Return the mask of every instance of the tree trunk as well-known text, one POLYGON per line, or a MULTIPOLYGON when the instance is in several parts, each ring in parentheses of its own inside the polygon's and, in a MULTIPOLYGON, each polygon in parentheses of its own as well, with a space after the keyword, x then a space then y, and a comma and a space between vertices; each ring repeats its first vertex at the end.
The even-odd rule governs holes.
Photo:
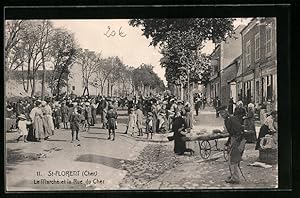
POLYGON ((59 96, 60 94, 60 79, 58 79, 57 85, 56 89, 57 87, 56 95, 59 96))
POLYGON ((111 92, 110 90, 111 94, 111 98, 113 95, 113 85, 110 86, 111 92))
POLYGON ((184 94, 183 93, 184 89, 183 88, 183 84, 181 82, 180 86, 180 90, 181 100, 183 100, 183 96, 184 94))
POLYGON ((110 88, 110 84, 108 79, 108 82, 107 87, 108 85, 107 90, 107 96, 109 96, 110 88))
MULTIPOLYGON (((44 100, 45 92, 45 86, 46 72, 45 64, 44 57, 42 58, 43 60, 42 59, 43 64, 43 68, 42 83, 41 98, 43 100, 44 100)), ((44 56, 43 54, 42 56, 44 56)))
POLYGON ((35 77, 33 74, 32 80, 32 84, 31 97, 33 97, 35 93, 35 77))
MULTIPOLYGON (((60 85, 63 72, 61 72, 57 82, 57 86, 56 89, 57 87, 57 92, 56 93, 58 97, 60 93, 60 85)), ((67 84, 67 86, 68 86, 68 85, 67 84)))
POLYGON ((86 91, 87 91, 87 95, 89 96, 89 89, 88 85, 89 83, 87 79, 86 78, 85 83, 84 90, 82 95, 84 96, 86 91))
POLYGON ((84 96, 86 91, 87 91, 87 87, 85 85, 82 96, 84 96))
MULTIPOLYGON (((27 83, 27 87, 26 88, 24 87, 25 92, 28 93, 29 89, 29 87, 30 81, 29 83, 30 79, 29 81, 30 75, 30 65, 31 61, 30 58, 28 62, 27 77, 27 81, 26 79, 27 83)), ((23 81, 25 81, 24 79, 23 81)))
POLYGON ((104 88, 104 87, 101 83, 100 88, 101 92, 101 96, 103 96, 104 88))

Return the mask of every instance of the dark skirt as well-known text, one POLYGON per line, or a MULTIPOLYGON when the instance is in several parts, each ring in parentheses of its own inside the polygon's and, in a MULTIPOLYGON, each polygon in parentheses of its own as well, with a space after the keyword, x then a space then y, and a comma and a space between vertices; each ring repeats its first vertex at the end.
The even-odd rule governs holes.
POLYGON ((258 136, 256 145, 255 150, 260 150, 260 144, 261 138, 265 137, 265 135, 269 134, 269 127, 267 125, 263 124, 260 129, 259 134, 258 136))
POLYGON ((66 123, 69 122, 69 115, 67 113, 63 113, 62 116, 62 122, 66 123))
POLYGON ((70 125, 72 131, 79 131, 80 130, 80 126, 79 122, 71 122, 70 125))
POLYGON ((250 133, 245 136, 245 138, 248 144, 249 143, 255 143, 257 141, 256 134, 255 124, 253 119, 245 119, 244 123, 245 127, 246 130, 251 131, 250 133))
POLYGON ((157 117, 155 116, 153 116, 152 124, 153 128, 152 126, 153 133, 156 133, 157 132, 158 124, 157 117))
POLYGON ((27 126, 28 132, 27 140, 30 141, 36 141, 36 139, 34 135, 34 129, 32 124, 27 126))
POLYGON ((177 154, 183 154, 186 150, 186 144, 182 137, 175 137, 174 142, 174 152, 177 154))
POLYGON ((116 120, 112 118, 110 118, 109 120, 108 118, 107 126, 109 130, 115 130, 116 128, 116 120))

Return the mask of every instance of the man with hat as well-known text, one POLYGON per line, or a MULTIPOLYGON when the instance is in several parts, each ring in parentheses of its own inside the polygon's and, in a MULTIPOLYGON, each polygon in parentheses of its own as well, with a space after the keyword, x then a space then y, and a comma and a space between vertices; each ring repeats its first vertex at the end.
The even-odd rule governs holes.
POLYGON ((107 113, 106 117, 108 121, 107 124, 109 135, 108 139, 110 139, 113 141, 115 140, 115 135, 116 123, 118 115, 116 111, 113 107, 114 106, 109 106, 108 109, 109 109, 107 113), (111 134, 112 132, 112 137, 113 135, 112 140, 111 138, 111 134))
POLYGON ((150 133, 150 139, 152 139, 153 131, 153 114, 152 112, 148 112, 146 122, 146 128, 147 140, 149 136, 150 133))
POLYGON ((85 118, 87 123, 88 129, 92 124, 92 110, 89 102, 86 102, 85 105, 86 106, 85 109, 85 118))
POLYGON ((65 101, 62 102, 61 111, 62 117, 62 121, 64 125, 64 129, 68 129, 69 115, 69 108, 66 103, 65 101))
POLYGON ((229 158, 229 165, 230 175, 225 181, 225 182, 233 184, 238 184, 240 183, 239 174, 238 170, 240 161, 242 160, 242 156, 245 146, 246 141, 243 137, 242 135, 243 131, 243 127, 237 118, 237 117, 229 115, 226 104, 218 108, 217 111, 221 116, 224 120, 224 122, 226 129, 229 134, 229 138, 225 145, 228 149, 229 153, 228 152, 229 158))

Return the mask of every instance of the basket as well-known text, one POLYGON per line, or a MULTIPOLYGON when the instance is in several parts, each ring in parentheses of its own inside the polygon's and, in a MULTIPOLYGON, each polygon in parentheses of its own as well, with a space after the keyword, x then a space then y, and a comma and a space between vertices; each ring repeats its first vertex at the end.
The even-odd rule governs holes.
POLYGON ((278 162, 278 150, 276 149, 262 149, 260 150, 259 151, 259 161, 262 162, 269 164, 277 164, 278 162))

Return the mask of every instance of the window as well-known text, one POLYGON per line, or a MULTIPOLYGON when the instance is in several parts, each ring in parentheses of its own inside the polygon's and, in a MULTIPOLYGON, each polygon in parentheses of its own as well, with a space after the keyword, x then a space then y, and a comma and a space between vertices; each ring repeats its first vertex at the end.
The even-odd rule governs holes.
POLYGON ((256 81, 256 86, 255 84, 256 92, 256 96, 255 94, 256 102, 257 103, 259 103, 259 81, 256 81))
POLYGON ((255 59, 256 61, 260 59, 260 33, 257 33, 255 36, 255 59))
POLYGON ((218 73, 218 65, 215 65, 214 68, 214 74, 218 73))
POLYGON ((72 90, 75 90, 75 86, 72 86, 72 90))
POLYGON ((271 100, 272 102, 273 93, 273 89, 272 91, 273 87, 273 77, 274 76, 270 75, 268 76, 267 77, 267 100, 271 100))
POLYGON ((272 50, 272 24, 268 24, 270 25, 267 25, 266 30, 266 55, 269 56, 271 54, 272 50))
POLYGON ((249 40, 246 44, 246 66, 250 66, 251 62, 251 49, 250 42, 249 40))
POLYGON ((261 81, 261 102, 265 102, 265 87, 264 89, 265 84, 265 80, 262 76, 261 81))

